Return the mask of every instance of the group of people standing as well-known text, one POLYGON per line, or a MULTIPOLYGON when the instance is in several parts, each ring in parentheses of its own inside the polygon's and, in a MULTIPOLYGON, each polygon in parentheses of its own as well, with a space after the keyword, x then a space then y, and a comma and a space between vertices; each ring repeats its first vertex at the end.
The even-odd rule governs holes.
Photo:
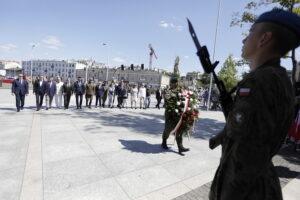
MULTIPOLYGON (((102 108, 106 107, 106 102, 108 98, 108 103, 107 107, 114 108, 116 99, 117 108, 129 108, 128 101, 130 98, 130 107, 137 109, 139 104, 139 109, 145 109, 150 108, 151 98, 151 93, 153 90, 149 87, 142 84, 138 88, 137 84, 134 84, 130 87, 126 86, 122 80, 117 85, 113 80, 107 85, 107 81, 94 83, 91 79, 86 84, 79 76, 74 83, 69 77, 64 83, 59 77, 54 81, 53 77, 47 78, 43 76, 39 76, 37 80, 34 81, 33 86, 33 92, 36 97, 36 109, 38 112, 41 108, 45 98, 46 104, 46 110, 51 109, 53 100, 55 98, 56 108, 62 108, 62 102, 64 109, 69 109, 70 100, 72 95, 74 94, 76 101, 76 109, 82 109, 83 96, 85 95, 86 103, 86 107, 92 108, 93 97, 95 96, 95 108, 102 108)), ((25 97, 29 92, 28 82, 23 79, 23 75, 21 73, 16 80, 15 79, 12 85, 12 92, 16 97, 16 105, 18 113, 24 107, 25 97)), ((163 96, 162 91, 159 87, 156 91, 156 97, 157 101, 156 108, 160 109, 160 104, 163 96)))

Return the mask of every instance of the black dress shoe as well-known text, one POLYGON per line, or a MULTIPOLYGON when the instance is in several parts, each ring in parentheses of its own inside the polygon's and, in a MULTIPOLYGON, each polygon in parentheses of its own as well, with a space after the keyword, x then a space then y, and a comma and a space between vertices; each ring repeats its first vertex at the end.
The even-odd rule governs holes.
POLYGON ((20 112, 20 109, 17 109, 17 112, 20 112))
POLYGON ((48 108, 45 109, 48 110, 48 108))
POLYGON ((21 111, 22 110, 25 108, 21 107, 21 111))

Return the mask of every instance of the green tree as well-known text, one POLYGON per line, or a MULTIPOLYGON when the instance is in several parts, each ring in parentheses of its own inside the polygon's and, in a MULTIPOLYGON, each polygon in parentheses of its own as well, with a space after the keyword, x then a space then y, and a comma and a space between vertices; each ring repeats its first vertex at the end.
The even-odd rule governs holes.
MULTIPOLYGON (((245 24, 252 23, 256 20, 257 16, 254 11, 260 7, 263 6, 272 6, 275 8, 279 8, 291 11, 300 15, 300 0, 258 0, 254 1, 251 1, 245 5, 245 10, 242 14, 238 13, 234 13, 233 20, 232 20, 230 25, 233 26, 238 26, 242 27, 245 24)), ((292 50, 291 56, 285 56, 291 58, 293 66, 292 75, 292 80, 294 84, 295 82, 295 76, 297 64, 297 62, 295 54, 295 50, 292 50)))
POLYGON ((199 88, 203 86, 203 83, 201 81, 197 81, 195 85, 197 89, 198 88, 199 88))
MULTIPOLYGON (((210 83, 210 74, 208 74, 204 72, 201 77, 200 81, 204 87, 209 87, 210 83)), ((213 80, 214 82, 214 79, 213 80)))
POLYGON ((225 61, 222 68, 218 74, 218 77, 223 81, 227 91, 229 91, 236 86, 238 81, 237 74, 236 64, 234 60, 232 55, 229 55, 229 56, 225 61))
POLYGON ((173 73, 173 77, 177 77, 179 80, 180 76, 179 67, 179 63, 180 59, 178 55, 175 60, 174 68, 173 73))

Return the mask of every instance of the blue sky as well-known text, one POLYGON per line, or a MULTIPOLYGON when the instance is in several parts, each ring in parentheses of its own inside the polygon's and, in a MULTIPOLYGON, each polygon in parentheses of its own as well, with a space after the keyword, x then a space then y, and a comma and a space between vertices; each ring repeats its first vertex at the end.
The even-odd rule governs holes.
MULTIPOLYGON (((148 1, 142 0, 23 0, 2 0, 0 16, 1 31, 0 44, 0 60, 27 60, 31 58, 38 59, 83 59, 91 58, 101 62, 107 63, 108 57, 110 66, 117 66, 144 63, 147 68, 149 61, 149 54, 148 43, 152 44, 158 59, 153 61, 155 67, 171 71, 176 56, 180 56, 180 72, 183 74, 189 71, 203 71, 198 59, 195 54, 196 50, 190 36, 186 21, 187 17, 191 20, 201 43, 207 45, 212 57, 217 16, 218 0, 154 0, 148 1), (31 44, 37 44, 32 50, 31 44), (103 43, 108 44, 103 47, 103 43)), ((228 55, 232 53, 235 58, 240 58, 243 37, 242 32, 247 32, 248 27, 242 28, 229 26, 233 13, 242 11, 248 0, 222 0, 215 57, 222 64, 228 55)))

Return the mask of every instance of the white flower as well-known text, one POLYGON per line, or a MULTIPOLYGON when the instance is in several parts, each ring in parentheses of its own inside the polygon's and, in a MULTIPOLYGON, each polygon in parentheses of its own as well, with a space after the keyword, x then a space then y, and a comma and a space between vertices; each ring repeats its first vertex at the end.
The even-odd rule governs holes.
POLYGON ((178 113, 179 112, 178 109, 175 109, 175 112, 178 113))
POLYGON ((190 95, 192 95, 194 93, 191 91, 189 91, 190 95))
POLYGON ((179 102, 177 102, 178 107, 181 103, 179 102))
POLYGON ((192 109, 189 107, 188 107, 187 111, 188 109, 188 111, 192 109))

